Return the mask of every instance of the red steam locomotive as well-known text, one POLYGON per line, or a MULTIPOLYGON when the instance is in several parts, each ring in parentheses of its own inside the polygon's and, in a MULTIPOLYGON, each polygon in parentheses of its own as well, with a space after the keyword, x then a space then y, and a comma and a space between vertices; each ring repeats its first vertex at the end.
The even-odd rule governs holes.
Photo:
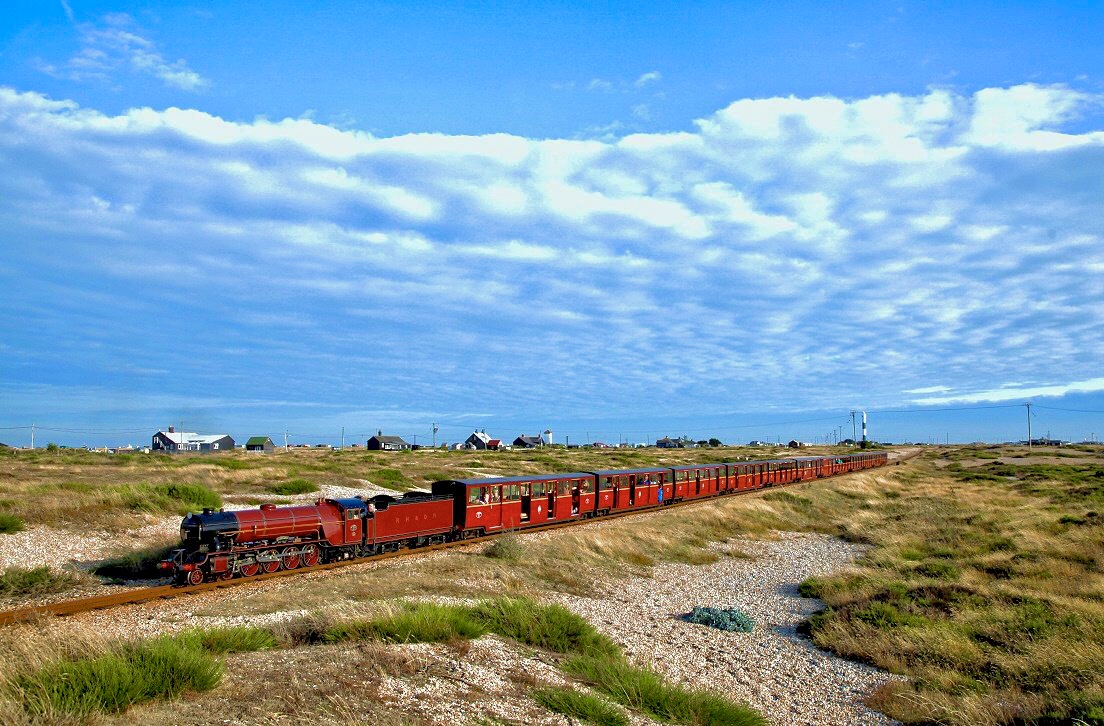
POLYGON ((430 493, 409 492, 400 497, 323 499, 312 505, 279 507, 264 503, 258 509, 190 514, 181 522, 181 546, 160 564, 180 584, 196 585, 208 580, 251 576, 398 550, 538 526, 664 506, 676 502, 752 490, 886 465, 886 453, 864 453, 834 457, 798 457, 790 459, 509 477, 505 478, 434 481, 430 493))

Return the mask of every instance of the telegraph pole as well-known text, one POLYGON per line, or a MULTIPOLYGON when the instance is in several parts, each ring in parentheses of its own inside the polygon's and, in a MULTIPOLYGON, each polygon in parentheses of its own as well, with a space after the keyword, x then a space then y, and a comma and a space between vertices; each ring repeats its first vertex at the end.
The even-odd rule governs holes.
POLYGON ((35 449, 35 425, 33 422, 31 425, 31 450, 35 449))
POLYGON ((438 424, 436 422, 432 422, 433 444, 433 448, 436 448, 436 435, 439 430, 438 424))
POLYGON ((345 427, 343 426, 341 430, 341 450, 345 449, 344 448, 345 442, 345 427))
POLYGON ((288 437, 288 433, 286 429, 285 430, 284 434, 285 446, 285 451, 289 451, 288 437))
POLYGON ((1024 403, 1027 411, 1027 421, 1028 443, 1028 448, 1030 449, 1032 445, 1032 441, 1031 418, 1032 414, 1031 411, 1032 403, 1024 403))
POLYGON ((853 409, 850 413, 851 423, 852 421, 853 431, 852 442, 857 444, 857 434, 855 412, 853 409))

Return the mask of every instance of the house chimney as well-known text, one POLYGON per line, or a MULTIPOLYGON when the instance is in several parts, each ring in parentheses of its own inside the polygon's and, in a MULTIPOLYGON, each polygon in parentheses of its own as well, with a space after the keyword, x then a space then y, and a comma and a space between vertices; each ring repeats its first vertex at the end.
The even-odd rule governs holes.
POLYGON ((377 432, 377 436, 382 436, 382 429, 378 429, 377 432))
POLYGON ((168 428, 168 433, 174 433, 174 428, 171 424, 168 428))

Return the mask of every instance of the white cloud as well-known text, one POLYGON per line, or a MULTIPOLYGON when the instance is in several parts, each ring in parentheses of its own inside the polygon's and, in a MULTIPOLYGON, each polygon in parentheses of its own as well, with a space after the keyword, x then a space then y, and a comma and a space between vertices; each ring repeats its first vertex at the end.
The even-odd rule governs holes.
POLYGON ((637 88, 642 88, 650 84, 659 82, 662 78, 660 71, 650 71, 642 74, 634 81, 633 85, 637 88))
MULTIPOLYGON (((124 70, 156 78, 166 85, 188 91, 197 91, 209 85, 208 81, 190 67, 183 58, 169 63, 163 56, 154 42, 143 36, 130 17, 124 14, 114 14, 106 17, 101 24, 82 24, 78 26, 81 48, 62 65, 41 63, 40 70, 55 77, 76 81, 97 80, 106 82, 113 81, 119 72, 124 70)), ((62 2, 63 7, 70 21, 75 18, 67 2, 62 2)))
MULTIPOLYGON (((916 399, 912 402, 919 405, 928 405, 958 403, 1002 402, 1011 401, 1029 401, 1035 398, 1059 397, 1074 393, 1092 393, 1104 391, 1104 376, 1090 379, 1060 384, 1025 386, 1021 384, 1003 385, 995 389, 916 399)), ((912 393, 926 392, 917 390, 912 393)))
POLYGON ((604 141, 426 134, 381 138, 300 118, 236 123, 196 109, 134 109, 114 115, 0 87, 0 244, 0 300, 12 321, 29 321, 17 347, 34 360, 87 360, 106 371, 150 345, 181 360, 145 361, 143 367, 176 369, 202 359, 233 384, 256 375, 238 359, 262 360, 268 376, 304 390, 375 390, 397 405, 402 396, 444 399, 471 411, 479 395, 513 408, 654 405, 802 406, 1002 400, 1096 390, 1104 324, 1104 229, 1096 186, 1104 135, 1068 129, 1083 104, 1101 100, 1060 87, 1029 86, 960 95, 938 90, 914 97, 742 99, 697 122, 693 131, 635 134, 604 141), (125 303, 179 309, 178 327, 148 332, 125 303), (75 289, 115 287, 116 302, 78 305, 51 280, 70 280, 75 289), (248 335, 202 323, 219 316, 255 322, 248 335), (57 343, 47 346, 29 328, 58 325, 57 343), (274 309, 294 314, 294 339, 282 333, 274 309), (1055 381, 1081 383, 1004 386, 1006 380, 1055 381), (113 309, 128 310, 126 319, 109 320, 113 309))

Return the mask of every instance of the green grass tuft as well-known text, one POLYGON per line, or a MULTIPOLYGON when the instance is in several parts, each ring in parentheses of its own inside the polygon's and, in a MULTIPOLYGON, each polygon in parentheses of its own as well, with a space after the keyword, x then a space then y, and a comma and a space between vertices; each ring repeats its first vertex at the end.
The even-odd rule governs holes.
POLYGON ((319 491, 320 487, 318 485, 301 478, 297 478, 284 482, 279 482, 266 485, 265 488, 269 492, 280 495, 293 495, 319 491))
POLYGON ((683 620, 691 623, 704 625, 727 631, 748 633, 753 631, 755 624, 752 618, 737 608, 721 609, 709 607, 695 607, 691 612, 681 616, 683 620))
POLYGON ((466 609, 460 607, 427 603, 404 604, 402 611, 383 618, 342 623, 328 629, 323 637, 326 642, 338 642, 348 640, 380 640, 390 642, 444 642, 459 639, 472 639, 480 636, 487 631, 472 618, 466 609))
POLYGON ((257 627, 240 626, 220 628, 189 630, 175 636, 178 641, 188 646, 216 654, 259 651, 277 647, 277 641, 272 631, 257 627))
POLYGON ((13 685, 26 711, 33 716, 50 720, 56 714, 86 717, 98 712, 119 713, 131 705, 159 698, 174 698, 187 691, 211 690, 219 683, 222 673, 222 665, 208 653, 188 643, 170 638, 160 638, 123 647, 117 652, 86 659, 58 661, 34 672, 13 679, 13 685))
POLYGON ((92 568, 91 572, 98 576, 128 580, 139 579, 156 579, 164 576, 164 572, 158 568, 158 563, 165 559, 172 550, 180 546, 179 541, 173 541, 136 550, 125 552, 107 559, 92 568))
POLYGON ((13 534, 23 530, 25 525, 24 521, 18 516, 4 513, 0 513, 0 534, 13 534))
POLYGON ((471 616, 487 629, 525 644, 564 654, 613 655, 619 653, 619 649, 614 642, 594 629, 586 620, 559 605, 543 605, 526 598, 501 597, 482 601, 471 609, 471 616))
POLYGON ((629 720, 621 711, 606 701, 592 694, 578 691, 570 688, 543 688, 532 691, 530 695, 537 703, 554 712, 595 726, 628 726, 629 720))
POLYGON ((501 560, 504 562, 512 564, 519 562, 524 552, 524 547, 519 536, 513 533, 505 533, 494 539, 484 550, 484 554, 488 557, 501 560))
POLYGON ((689 690, 665 683, 660 676, 649 670, 635 667, 621 658, 582 656, 576 656, 563 663, 565 671, 589 684, 615 701, 629 708, 639 710, 660 721, 691 726, 762 726, 767 722, 754 711, 711 692, 689 690))
POLYGON ((62 591, 71 588, 79 582, 79 578, 73 573, 62 571, 56 571, 46 566, 34 568, 10 567, 0 573, 0 597, 21 597, 48 594, 62 591))

